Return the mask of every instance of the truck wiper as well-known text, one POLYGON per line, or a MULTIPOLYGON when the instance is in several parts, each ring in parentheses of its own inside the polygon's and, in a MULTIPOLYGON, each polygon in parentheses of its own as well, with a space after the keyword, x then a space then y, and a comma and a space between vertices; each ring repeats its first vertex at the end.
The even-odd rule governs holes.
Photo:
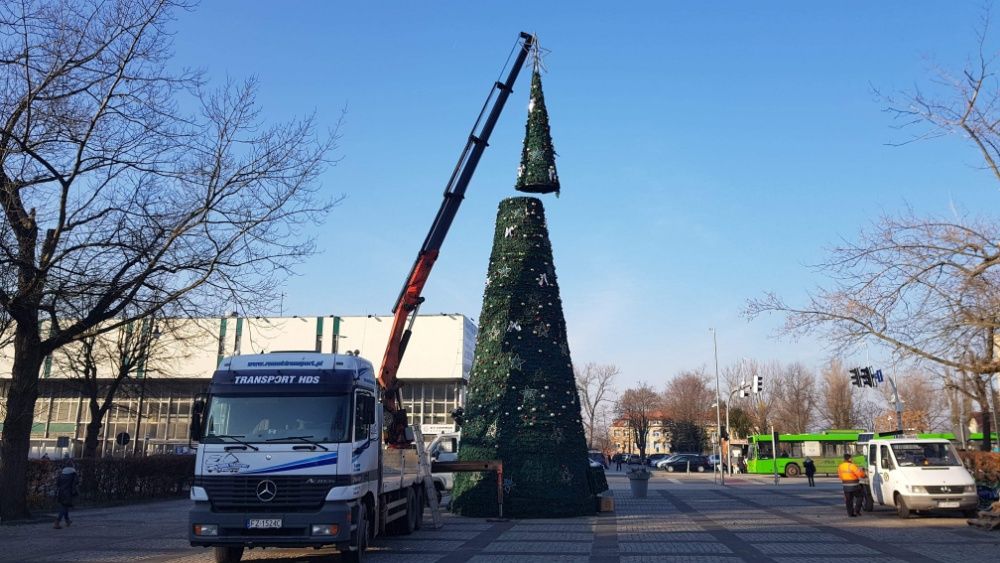
POLYGON ((245 437, 245 435, 216 435, 212 434, 205 437, 206 438, 229 438, 242 445, 250 448, 255 451, 259 451, 259 449, 251 444, 239 439, 245 437))
POLYGON ((287 440, 299 440, 308 443, 325 451, 329 451, 329 449, 318 442, 310 439, 313 438, 313 434, 308 436, 291 436, 279 438, 274 438, 265 440, 265 442, 273 442, 287 440))

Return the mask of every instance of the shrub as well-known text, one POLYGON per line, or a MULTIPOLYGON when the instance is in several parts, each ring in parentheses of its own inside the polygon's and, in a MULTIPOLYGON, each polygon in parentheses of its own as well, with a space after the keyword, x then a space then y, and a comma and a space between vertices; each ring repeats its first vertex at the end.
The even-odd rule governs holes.
MULTIPOLYGON (((195 456, 159 455, 146 457, 79 459, 72 461, 78 473, 79 496, 76 501, 81 504, 107 504, 135 500, 184 496, 193 476, 195 456)), ((60 461, 30 460, 28 474, 29 504, 36 508, 53 508, 55 504, 55 479, 67 462, 60 461)))
POLYGON ((961 452, 964 463, 977 482, 990 483, 995 483, 1000 482, 1000 453, 986 452, 971 450, 961 452))

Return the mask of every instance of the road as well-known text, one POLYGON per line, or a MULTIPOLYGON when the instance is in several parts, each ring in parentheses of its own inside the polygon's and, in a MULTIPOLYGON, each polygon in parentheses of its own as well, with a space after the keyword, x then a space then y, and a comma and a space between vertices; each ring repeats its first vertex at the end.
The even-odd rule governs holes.
MULTIPOLYGON (((626 478, 613 472, 608 477, 616 498, 616 513, 583 518, 494 522, 445 515, 445 525, 439 530, 423 529, 410 536, 379 538, 369 553, 369 561, 418 563, 557 562, 637 563, 658 561, 697 562, 822 562, 827 561, 892 562, 896 561, 973 563, 998 560, 1000 533, 970 528, 960 516, 933 515, 901 520, 889 509, 882 506, 860 518, 848 518, 835 479, 819 479, 817 488, 806 488, 804 479, 784 479, 775 487, 768 477, 744 476, 728 479, 725 488, 714 484, 712 475, 655 474, 647 499, 631 499, 626 478)), ((0 527, 0 561, 37 562, 212 562, 209 550, 189 547, 185 538, 188 501, 168 501, 141 505, 77 511, 72 527, 55 531, 50 522, 0 527)), ((338 561, 333 550, 256 550, 245 553, 244 560, 283 562, 338 561)))

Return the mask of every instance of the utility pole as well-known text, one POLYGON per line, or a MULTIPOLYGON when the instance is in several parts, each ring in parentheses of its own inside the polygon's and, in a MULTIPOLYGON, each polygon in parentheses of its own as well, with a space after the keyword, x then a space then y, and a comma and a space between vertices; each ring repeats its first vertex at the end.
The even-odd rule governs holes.
MULTIPOLYGON (((716 387, 716 393, 717 397, 716 401, 717 421, 716 443, 719 462, 721 467, 722 453, 721 411, 721 401, 719 377, 718 362, 717 339, 717 332, 713 327, 710 330, 713 336, 713 344, 715 365, 716 387)), ((721 479, 721 484, 725 486, 725 473, 720 466, 718 469, 721 479)), ((728 419, 728 409, 727 411, 727 421, 728 419)))

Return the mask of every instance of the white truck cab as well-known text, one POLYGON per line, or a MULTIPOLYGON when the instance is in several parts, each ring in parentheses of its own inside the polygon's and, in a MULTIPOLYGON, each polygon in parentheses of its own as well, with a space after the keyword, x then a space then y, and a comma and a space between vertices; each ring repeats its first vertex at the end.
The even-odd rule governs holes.
POLYGON ((961 511, 967 515, 975 515, 978 503, 975 482, 963 465, 953 445, 946 439, 901 436, 890 438, 874 438, 864 443, 871 494, 875 503, 895 507, 900 518, 908 518, 912 511, 935 510, 961 511))

